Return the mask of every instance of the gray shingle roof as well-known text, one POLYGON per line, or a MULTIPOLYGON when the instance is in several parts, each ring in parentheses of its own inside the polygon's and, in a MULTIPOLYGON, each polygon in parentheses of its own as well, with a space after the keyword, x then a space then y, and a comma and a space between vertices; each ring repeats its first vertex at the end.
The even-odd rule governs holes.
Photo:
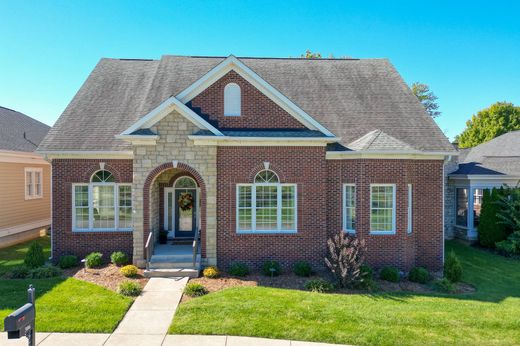
POLYGON ((380 151, 389 150, 412 150, 413 148, 409 145, 391 136, 380 130, 375 130, 370 132, 358 139, 348 144, 347 147, 352 150, 380 151))
POLYGON ((31 152, 35 151, 37 147, 46 135, 50 128, 49 126, 38 121, 22 113, 0 106, 0 150, 7 150, 31 152))
MULTIPOLYGON (((299 59, 239 58, 243 63, 336 135, 345 145, 374 130, 380 130, 415 149, 430 151, 453 151, 452 146, 403 81, 393 66, 385 59, 299 59)), ((126 150, 130 148, 129 143, 113 138, 169 97, 177 94, 189 86, 222 61, 223 57, 164 56, 159 60, 146 61, 136 60, 102 59, 85 82, 40 146, 40 150, 126 150)))
POLYGON ((459 156, 459 168, 449 175, 505 175, 520 176, 520 131, 512 131, 470 149, 462 149, 463 155, 459 156))

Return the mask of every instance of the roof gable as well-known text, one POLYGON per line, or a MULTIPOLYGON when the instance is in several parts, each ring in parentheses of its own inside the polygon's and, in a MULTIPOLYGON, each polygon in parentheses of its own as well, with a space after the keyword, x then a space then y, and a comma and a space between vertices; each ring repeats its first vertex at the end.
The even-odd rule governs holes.
POLYGON ((380 130, 375 130, 368 133, 356 140, 348 144, 347 147, 349 149, 358 151, 362 150, 366 151, 373 150, 378 151, 391 150, 395 151, 398 150, 402 150, 409 151, 414 149, 411 146, 391 136, 380 130))
POLYGON ((22 113, 0 106, 0 150, 22 151, 29 152, 35 151, 37 147, 48 132, 50 127, 22 113))

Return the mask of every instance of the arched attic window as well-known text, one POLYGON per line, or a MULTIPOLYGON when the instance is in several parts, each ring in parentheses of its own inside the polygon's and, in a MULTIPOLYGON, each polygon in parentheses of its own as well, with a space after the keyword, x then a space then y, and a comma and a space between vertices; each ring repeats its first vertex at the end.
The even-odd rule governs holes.
POLYGON ((100 170, 93 174, 91 178, 91 182, 96 183, 111 183, 115 182, 114 175, 113 177, 112 173, 106 170, 100 170))
POLYGON ((225 86, 224 91, 224 116, 241 116, 241 90, 238 84, 234 83, 230 83, 225 86))

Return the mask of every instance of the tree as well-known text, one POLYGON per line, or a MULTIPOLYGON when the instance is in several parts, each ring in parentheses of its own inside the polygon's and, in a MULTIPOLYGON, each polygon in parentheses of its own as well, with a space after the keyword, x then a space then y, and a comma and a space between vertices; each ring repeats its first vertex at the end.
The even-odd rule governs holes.
POLYGON ((321 53, 317 52, 313 53, 308 48, 305 53, 306 54, 301 54, 300 58, 313 59, 321 59, 322 57, 321 53))
POLYGON ((411 87, 413 94, 417 97, 431 117, 434 118, 441 115, 441 111, 438 111, 439 106, 436 101, 438 98, 430 89, 428 85, 417 82, 414 82, 411 87))
POLYGON ((498 202, 505 194, 502 188, 498 189, 493 188, 492 190, 486 189, 483 190, 483 198, 478 228, 477 227, 478 235, 478 239, 481 246, 492 248, 495 248, 495 243, 506 239, 508 235, 505 225, 500 222, 499 215, 501 209, 498 202))
POLYGON ((520 129, 520 107, 515 106, 511 103, 505 102, 497 102, 489 107, 480 111, 475 115, 472 116, 470 120, 466 122, 466 127, 462 133, 457 137, 460 148, 472 147, 488 141, 503 134, 511 131, 520 129))

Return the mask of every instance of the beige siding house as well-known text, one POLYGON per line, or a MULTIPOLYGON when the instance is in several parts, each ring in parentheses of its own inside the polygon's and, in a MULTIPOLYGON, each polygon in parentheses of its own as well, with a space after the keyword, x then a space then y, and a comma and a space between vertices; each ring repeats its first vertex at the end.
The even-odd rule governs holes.
POLYGON ((49 127, 21 113, 5 108, 0 106, 0 248, 8 246, 37 237, 50 226, 51 208, 51 188, 51 169, 49 163, 34 151, 39 143, 48 131, 49 127))

